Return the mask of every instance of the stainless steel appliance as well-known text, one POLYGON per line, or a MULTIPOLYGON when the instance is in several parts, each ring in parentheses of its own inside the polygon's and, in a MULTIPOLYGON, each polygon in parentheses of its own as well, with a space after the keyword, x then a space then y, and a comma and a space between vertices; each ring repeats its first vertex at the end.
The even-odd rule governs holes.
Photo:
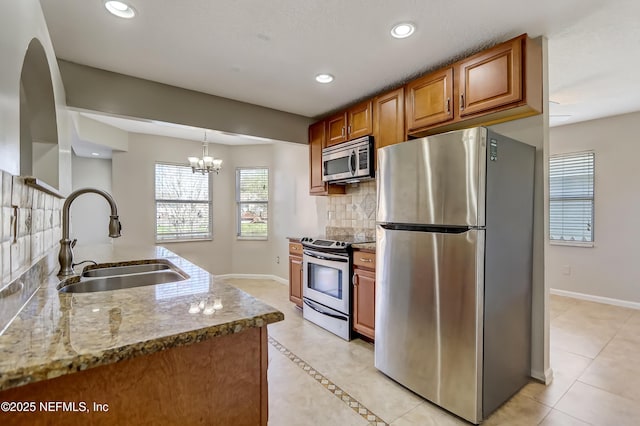
POLYGON ((421 396, 472 422, 478 423, 527 383, 530 372, 532 244, 535 148, 497 134, 485 128, 475 128, 405 142, 378 150, 378 189, 376 274, 375 367, 421 396))
POLYGON ((329 147, 323 149, 322 153, 323 175, 323 181, 333 183, 353 183, 374 178, 373 155, 373 136, 365 136, 329 147))
POLYGON ((350 340, 352 327, 351 280, 353 270, 351 245, 356 242, 368 242, 373 239, 343 236, 338 239, 316 238, 306 237, 302 239, 303 251, 303 317, 330 331, 346 340, 350 340))

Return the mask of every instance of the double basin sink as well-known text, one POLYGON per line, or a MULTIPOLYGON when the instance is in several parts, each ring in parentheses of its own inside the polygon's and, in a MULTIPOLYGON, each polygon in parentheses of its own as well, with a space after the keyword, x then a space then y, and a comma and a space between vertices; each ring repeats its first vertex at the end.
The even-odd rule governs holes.
POLYGON ((165 260, 158 260, 151 263, 133 264, 120 266, 98 265, 94 267, 89 267, 84 270, 80 277, 71 277, 61 282, 58 286, 59 292, 74 293, 94 292, 123 289, 181 281, 185 280, 190 277, 170 262, 165 260))

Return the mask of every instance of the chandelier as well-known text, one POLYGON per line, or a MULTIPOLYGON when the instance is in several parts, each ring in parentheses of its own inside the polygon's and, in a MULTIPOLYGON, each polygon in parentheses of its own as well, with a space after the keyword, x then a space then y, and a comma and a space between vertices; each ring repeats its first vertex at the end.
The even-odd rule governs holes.
POLYGON ((194 157, 188 157, 189 162, 193 173, 199 172, 202 174, 214 172, 218 174, 222 166, 223 159, 216 159, 208 154, 208 149, 207 134, 205 130, 203 145, 202 146, 202 158, 194 157))

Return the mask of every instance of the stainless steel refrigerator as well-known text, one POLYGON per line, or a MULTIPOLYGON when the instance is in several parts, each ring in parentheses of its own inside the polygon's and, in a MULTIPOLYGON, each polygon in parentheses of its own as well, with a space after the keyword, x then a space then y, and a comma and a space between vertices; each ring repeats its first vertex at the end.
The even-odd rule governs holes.
POLYGON ((418 394, 469 421, 479 423, 525 384, 530 375, 531 301, 535 148, 480 127, 403 142, 378 150, 378 177, 377 184, 375 365, 382 372, 418 394))

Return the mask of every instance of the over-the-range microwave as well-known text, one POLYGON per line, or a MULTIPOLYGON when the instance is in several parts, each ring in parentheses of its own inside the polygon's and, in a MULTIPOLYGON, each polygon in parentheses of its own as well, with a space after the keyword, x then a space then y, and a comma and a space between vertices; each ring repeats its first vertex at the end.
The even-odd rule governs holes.
POLYGON ((365 136, 322 149, 322 159, 323 181, 331 183, 353 183, 371 179, 375 177, 375 169, 373 163, 373 136, 365 136))

